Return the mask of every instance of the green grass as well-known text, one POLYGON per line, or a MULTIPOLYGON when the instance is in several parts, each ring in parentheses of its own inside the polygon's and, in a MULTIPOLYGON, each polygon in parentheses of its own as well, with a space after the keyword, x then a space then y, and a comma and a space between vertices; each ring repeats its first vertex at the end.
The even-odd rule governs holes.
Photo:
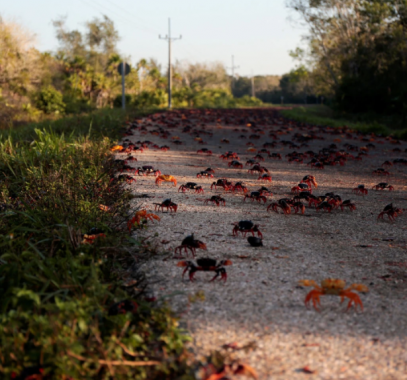
POLYGON ((372 121, 364 121, 364 119, 370 119, 374 117, 367 117, 360 115, 349 115, 346 117, 336 115, 332 109, 323 105, 314 105, 316 106, 296 107, 289 110, 284 110, 280 112, 284 117, 295 120, 311 124, 341 128, 345 126, 351 129, 365 133, 370 133, 381 134, 385 136, 392 135, 401 139, 407 139, 407 129, 395 128, 388 127, 392 124, 387 120, 382 122, 372 121), (359 121, 357 119, 363 119, 359 121))
POLYGON ((0 136, 0 301, 0 378, 9 378, 21 374, 29 367, 41 367, 51 379, 134 379, 193 378, 185 346, 188 338, 178 326, 177 319, 167 307, 146 302, 142 293, 144 282, 142 275, 135 273, 133 286, 125 286, 123 279, 128 267, 145 257, 149 247, 130 236, 127 229, 127 222, 138 207, 131 202, 133 196, 123 183, 111 181, 116 165, 109 150, 110 146, 121 136, 120 132, 128 119, 148 114, 153 111, 123 113, 119 110, 104 110, 93 114, 28 125, 3 132, 0 136), (138 307, 137 312, 110 316, 108 310, 112 304, 126 299, 136 300, 138 307), (91 233, 93 227, 106 236, 100 237, 92 244, 84 244, 83 235, 91 233), (100 204, 109 206, 112 211, 107 213, 99 208, 100 204))

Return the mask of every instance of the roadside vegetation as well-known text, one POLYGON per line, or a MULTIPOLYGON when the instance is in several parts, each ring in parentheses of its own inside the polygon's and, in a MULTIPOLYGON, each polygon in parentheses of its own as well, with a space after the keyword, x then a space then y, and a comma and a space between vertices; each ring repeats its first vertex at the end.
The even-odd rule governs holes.
POLYGON ((364 133, 374 133, 380 135, 388 136, 391 135, 397 138, 405 140, 407 139, 407 129, 395 128, 388 119, 382 117, 381 122, 370 121, 369 116, 362 116, 350 115, 346 118, 340 115, 331 108, 323 105, 312 105, 308 106, 295 106, 290 109, 282 110, 281 113, 286 118, 320 126, 328 126, 337 128, 341 128, 345 126, 353 130, 360 131, 364 133))
POLYGON ((29 125, 15 132, 3 134, 0 143, 0 250, 0 325, 0 372, 3 379, 43 372, 44 378, 63 379, 113 378, 151 379, 174 378, 182 374, 188 374, 186 344, 188 338, 178 326, 178 320, 163 302, 158 306, 142 293, 145 286, 143 274, 138 271, 137 263, 152 254, 142 241, 129 237, 127 222, 137 208, 132 194, 122 182, 111 181, 115 167, 109 148, 119 136, 127 117, 142 114, 128 115, 116 112, 102 112, 93 116, 63 119, 52 123, 46 129, 44 125, 29 125), (135 311, 117 315, 114 304, 124 300, 133 300, 138 304, 135 311), (100 209, 100 205, 109 206, 109 213, 100 209), (87 239, 87 235, 98 235, 96 239, 87 239))

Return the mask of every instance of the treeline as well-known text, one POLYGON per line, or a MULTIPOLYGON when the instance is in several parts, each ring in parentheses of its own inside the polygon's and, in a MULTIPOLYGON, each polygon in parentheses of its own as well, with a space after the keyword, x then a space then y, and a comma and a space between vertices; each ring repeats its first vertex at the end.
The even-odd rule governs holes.
POLYGON ((304 51, 299 49, 292 54, 300 61, 300 67, 308 67, 308 74, 315 92, 332 98, 332 103, 338 110, 349 113, 367 113, 387 115, 398 115, 401 122, 405 124, 407 116, 407 78, 405 74, 407 65, 407 0, 288 0, 288 4, 309 28, 307 36, 309 49, 304 51))
POLYGON ((315 92, 315 86, 312 85, 312 81, 307 70, 303 67, 299 67, 281 76, 270 75, 266 76, 255 76, 254 78, 244 77, 240 77, 233 82, 232 91, 233 95, 238 98, 245 96, 253 95, 258 99, 265 103, 280 104, 318 104, 324 101, 323 96, 315 92))
MULTIPOLYGON (((130 64, 130 58, 120 55, 117 48, 119 36, 112 20, 105 16, 86 23, 84 31, 68 29, 63 18, 53 22, 60 48, 55 52, 42 52, 36 49, 32 34, 20 25, 0 18, 0 125, 4 127, 16 121, 38 120, 46 115, 65 114, 73 114, 90 111, 96 108, 121 106, 121 78, 117 70, 118 65, 123 59, 130 64)), ((184 64, 177 61, 173 68, 173 106, 178 107, 235 107, 241 105, 253 106, 262 104, 260 100, 246 96, 236 99, 231 92, 231 79, 223 65, 218 63, 208 64, 184 64)), ((167 103, 167 76, 165 71, 157 61, 152 59, 143 59, 132 65, 130 74, 126 76, 126 86, 127 102, 139 108, 152 107, 165 107, 167 103)))

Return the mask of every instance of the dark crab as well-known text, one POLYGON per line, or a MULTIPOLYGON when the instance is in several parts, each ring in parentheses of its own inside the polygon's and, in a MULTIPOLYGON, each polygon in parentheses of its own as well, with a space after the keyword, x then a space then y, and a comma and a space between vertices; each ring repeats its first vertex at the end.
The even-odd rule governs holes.
POLYGON ((215 195, 210 198, 205 200, 204 203, 207 204, 209 203, 207 202, 211 202, 217 205, 218 207, 220 204, 224 204, 222 205, 225 206, 225 199, 219 196, 219 195, 215 195))
POLYGON ((204 191, 202 187, 197 185, 197 183, 189 182, 188 181, 185 185, 181 185, 178 190, 178 192, 181 191, 184 193, 188 190, 195 190, 195 193, 203 193, 204 191))
POLYGON ((159 203, 154 203, 155 207, 155 210, 159 209, 157 210, 159 211, 161 207, 161 211, 164 211, 164 207, 165 208, 171 212, 171 211, 176 212, 178 207, 179 206, 170 200, 172 199, 165 199, 161 204, 159 203))
POLYGON ((257 235, 262 238, 263 236, 261 232, 258 228, 259 226, 254 224, 252 221, 247 220, 244 220, 234 223, 234 227, 232 232, 234 236, 238 236, 239 231, 240 232, 242 233, 245 238, 246 234, 251 232, 254 237, 254 232, 257 232, 257 235))
POLYGON ((214 281, 220 275, 220 279, 226 282, 227 278, 227 274, 224 266, 232 265, 232 261, 228 260, 221 260, 218 264, 217 260, 209 258, 200 258, 196 260, 196 264, 190 261, 180 261, 177 265, 177 267, 183 267, 185 268, 183 272, 182 277, 183 278, 186 272, 189 271, 188 273, 190 281, 192 282, 195 280, 194 276, 196 272, 200 271, 209 272, 215 272, 215 276, 210 280, 210 282, 214 281))
POLYGON ((268 199, 259 192, 257 191, 253 191, 255 192, 251 192, 250 195, 245 194, 244 200, 245 202, 246 198, 252 199, 252 203, 255 200, 260 203, 261 203, 262 200, 265 204, 267 200, 268 199))
POLYGON ((183 239, 180 246, 176 247, 175 249, 175 253, 176 255, 178 251, 181 256, 181 253, 183 248, 186 255, 187 257, 188 255, 188 248, 191 252, 193 257, 195 257, 196 249, 200 249, 207 250, 206 244, 201 241, 197 240, 194 238, 194 234, 192 234, 183 239))

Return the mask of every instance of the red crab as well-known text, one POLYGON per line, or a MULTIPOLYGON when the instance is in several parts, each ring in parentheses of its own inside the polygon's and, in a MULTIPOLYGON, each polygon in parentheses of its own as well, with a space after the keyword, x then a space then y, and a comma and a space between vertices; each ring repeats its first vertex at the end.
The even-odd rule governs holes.
POLYGON ((301 212, 302 215, 306 214, 305 213, 305 207, 303 203, 299 201, 291 203, 293 208, 294 208, 295 213, 297 213, 301 212))
POLYGON ((181 191, 184 193, 188 190, 195 190, 195 193, 204 193, 204 191, 202 187, 197 185, 197 183, 192 182, 188 182, 184 185, 181 185, 178 190, 178 192, 181 191))
POLYGON ((375 170, 371 173, 374 175, 378 175, 387 176, 385 175, 389 176, 391 174, 388 171, 383 168, 379 168, 375 170))
POLYGON ((384 219, 384 215, 387 215, 390 221, 395 221, 395 219, 398 215, 402 214, 403 210, 394 207, 392 203, 385 206, 385 207, 381 213, 379 214, 377 219, 384 219))
POLYGON ((330 212, 333 210, 334 206, 327 201, 323 201, 325 202, 321 202, 316 208, 316 211, 323 209, 324 210, 330 212))
POLYGON ((136 174, 143 175, 143 176, 154 175, 157 177, 160 175, 161 175, 161 171, 159 170, 154 169, 153 166, 141 166, 143 167, 138 167, 136 171, 136 174))
POLYGON ((267 173, 269 172, 268 169, 262 166, 258 165, 254 165, 251 169, 248 170, 248 173, 253 174, 257 173, 256 172, 261 174, 265 172, 267 173))
POLYGON ((237 153, 230 151, 229 151, 224 154, 219 156, 221 158, 224 160, 231 159, 239 160, 239 158, 237 154, 237 153))
POLYGON ((255 200, 260 203, 261 203, 262 199, 263 200, 265 204, 267 200, 265 196, 263 196, 260 192, 257 191, 251 192, 250 195, 245 195, 244 200, 245 202, 246 198, 252 199, 252 203, 255 200))
POLYGON ((229 181, 226 179, 218 179, 217 182, 213 182, 211 186, 211 188, 212 190, 214 186, 216 190, 218 188, 216 187, 221 187, 225 190, 228 191, 232 189, 233 188, 233 184, 229 181))
MULTIPOLYGON (((118 176, 118 181, 124 181, 124 180, 128 183, 126 184, 131 184, 132 182, 136 182, 136 179, 133 177, 129 175, 122 174, 118 176)), ((113 179, 114 181, 114 178, 113 179)))
POLYGON ((271 153, 273 154, 269 154, 268 158, 269 156, 269 158, 281 160, 282 158, 281 154, 279 153, 271 153))
POLYGON ((198 154, 201 154, 199 153, 203 154, 212 155, 212 151, 206 148, 203 148, 197 151, 198 154))
POLYGON ((350 200, 347 200, 343 201, 340 205, 342 212, 346 206, 347 207, 348 207, 350 211, 352 211, 356 210, 356 205, 350 200))
POLYGON ((270 174, 266 173, 263 174, 258 177, 258 180, 270 182, 272 182, 272 176, 270 174))
POLYGON ((223 203, 223 206, 225 206, 225 199, 219 196, 220 195, 215 195, 210 198, 205 200, 204 203, 207 204, 210 202, 214 203, 218 206, 223 203))
POLYGON ((318 161, 314 163, 311 163, 311 167, 322 170, 323 168, 324 170, 324 165, 320 162, 318 161))
POLYGON ((313 185, 316 189, 318 186, 315 176, 311 175, 306 175, 301 181, 301 183, 306 183, 311 189, 313 185))
POLYGON ((256 232, 259 237, 263 238, 263 236, 261 232, 258 228, 259 226, 254 224, 252 221, 247 220, 243 220, 232 224, 236 227, 234 227, 232 232, 233 236, 238 236, 239 231, 240 232, 242 233, 245 238, 246 234, 251 232, 254 237, 254 232, 256 232))
POLYGON ((171 149, 169 148, 171 147, 169 147, 165 145, 164 145, 159 148, 160 150, 165 152, 171 149))
POLYGON ((254 160, 265 161, 264 157, 262 155, 258 154, 253 157, 254 160))
POLYGON ((192 234, 183 239, 181 245, 175 248, 175 253, 176 255, 178 250, 180 255, 181 255, 182 248, 188 257, 188 248, 191 252, 193 257, 195 257, 196 249, 200 249, 207 250, 207 248, 206 244, 201 241, 197 240, 194 238, 194 234, 192 234))
POLYGON ((243 164, 241 162, 234 160, 230 162, 229 161, 228 166, 231 167, 241 169, 243 168, 243 164))
POLYGON ((127 165, 130 160, 130 162, 134 161, 137 161, 137 158, 133 156, 130 155, 124 159, 124 164, 126 164, 127 165))
POLYGON ((268 196, 273 196, 273 193, 266 187, 262 186, 261 188, 257 190, 261 195, 268 196))
POLYGON ((165 208, 171 212, 171 211, 176 212, 178 207, 179 206, 170 200, 172 199, 165 199, 161 204, 159 203, 154 203, 155 207, 155 210, 159 209, 157 210, 159 211, 161 207, 161 211, 164 211, 164 207, 165 208))
POLYGON ((393 163, 389 161, 385 161, 381 166, 383 167, 387 166, 388 167, 393 166, 393 163))
POLYGON ((361 184, 359 185, 351 191, 354 193, 358 195, 360 194, 363 195, 367 195, 368 193, 368 188, 367 190, 363 184, 361 184))
POLYGON ((244 193, 246 193, 248 190, 246 186, 245 186, 243 182, 235 182, 237 183, 233 186, 232 190, 233 192, 237 192, 242 191, 244 193))
POLYGON ((212 173, 210 174, 215 174, 215 170, 209 167, 206 169, 205 168, 205 172, 212 173))
POLYGON ((218 264, 216 260, 209 258, 200 258, 196 260, 197 265, 190 261, 181 261, 176 265, 179 267, 185 267, 183 272, 182 277, 183 278, 186 272, 189 271, 189 278, 191 282, 195 281, 194 276, 197 271, 215 272, 215 276, 210 280, 210 282, 214 281, 220 274, 221 278, 220 279, 226 282, 227 278, 227 274, 224 266, 232 265, 232 261, 228 260, 222 260, 218 264))
POLYGON ((383 183, 380 183, 372 187, 374 188, 371 189, 378 190, 383 190, 388 189, 389 191, 393 191, 394 189, 395 188, 387 183, 381 182, 383 183))
POLYGON ((291 214, 291 208, 289 204, 287 199, 281 199, 277 202, 272 202, 267 208, 267 213, 271 208, 274 212, 279 213, 278 208, 282 209, 283 213, 286 215, 291 214))
POLYGON ((255 160, 251 159, 249 159, 248 162, 247 160, 245 165, 247 166, 250 165, 259 165, 259 162, 255 160))
POLYGON ((303 191, 308 191, 306 192, 312 193, 312 191, 311 187, 307 186, 309 185, 305 183, 299 183, 298 185, 291 188, 291 192, 294 193, 299 193, 303 191))
POLYGON ((197 178, 201 178, 204 177, 208 178, 212 178, 214 177, 213 174, 210 173, 206 171, 202 171, 198 173, 197 174, 197 178))

